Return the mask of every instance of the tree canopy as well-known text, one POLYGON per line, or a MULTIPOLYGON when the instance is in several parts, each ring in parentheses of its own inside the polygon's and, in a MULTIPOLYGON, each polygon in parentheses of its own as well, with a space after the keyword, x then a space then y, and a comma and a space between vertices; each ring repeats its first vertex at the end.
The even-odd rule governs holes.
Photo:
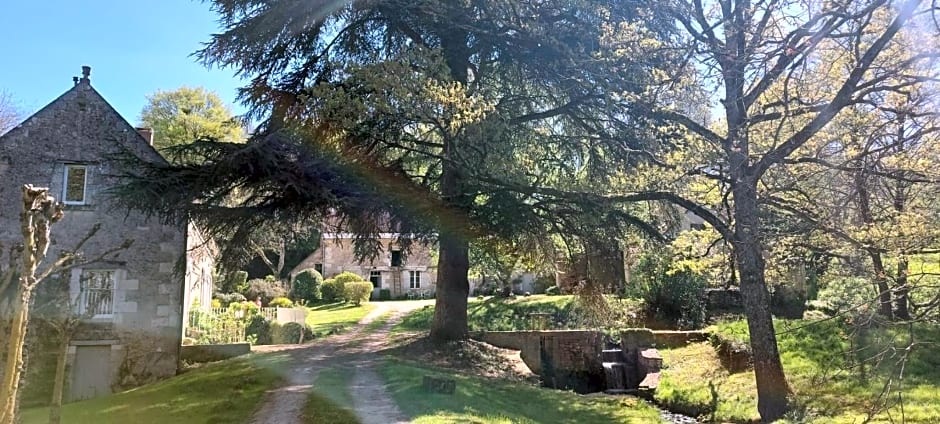
POLYGON ((235 118, 228 107, 217 94, 202 87, 183 87, 169 91, 159 90, 148 96, 140 117, 141 125, 154 129, 154 145, 158 150, 165 151, 169 148, 190 143, 199 139, 208 139, 231 142, 244 141, 244 132, 241 122, 235 118))

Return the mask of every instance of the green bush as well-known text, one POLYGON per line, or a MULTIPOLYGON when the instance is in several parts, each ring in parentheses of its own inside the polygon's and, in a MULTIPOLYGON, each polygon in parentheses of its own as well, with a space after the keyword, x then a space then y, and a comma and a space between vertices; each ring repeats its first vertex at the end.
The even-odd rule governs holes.
POLYGON ((365 281, 360 275, 347 271, 345 271, 333 277, 333 280, 342 283, 354 282, 359 281, 365 281))
POLYGON ((220 288, 222 292, 229 293, 244 293, 248 287, 247 280, 248 282, 248 273, 245 271, 235 271, 230 273, 224 281, 222 287, 220 288))
POLYGON ((545 294, 549 287, 555 286, 555 278, 547 276, 540 276, 534 280, 532 284, 532 294, 545 294))
POLYGON ((391 291, 388 289, 380 289, 379 296, 379 300, 386 301, 391 300, 391 291))
POLYGON ((269 305, 270 307, 291 308, 295 305, 293 303, 290 299, 283 297, 273 298, 269 305))
POLYGON ((321 287, 323 283, 323 279, 319 272, 313 269, 306 269, 298 273, 294 278, 293 285, 290 294, 290 298, 296 301, 304 300, 310 303, 314 303, 322 299, 321 287))
POLYGON ((308 326, 293 322, 282 325, 274 324, 271 327, 273 343, 276 344, 296 344, 301 342, 301 335, 303 335, 303 341, 310 341, 314 336, 312 329, 308 326))
POLYGON ((344 285, 333 279, 326 279, 321 286, 321 294, 324 301, 329 303, 345 301, 344 285))
POLYGON ((250 302, 260 297, 263 304, 266 305, 275 298, 280 297, 287 297, 287 292, 286 291, 279 281, 266 279, 253 279, 248 282, 248 288, 246 291, 245 295, 250 302))
POLYGON ((858 277, 836 277, 824 283, 824 287, 818 292, 817 300, 812 304, 830 314, 835 314, 859 307, 865 308, 873 305, 877 305, 877 294, 873 288, 872 284, 869 280, 858 277))
POLYGON ((221 307, 226 307, 234 303, 238 303, 243 302, 247 300, 245 296, 240 293, 217 293, 214 297, 220 301, 221 307))
POLYGON ((352 302, 354 305, 359 306, 363 301, 368 301, 373 290, 373 286, 371 282, 365 281, 353 281, 345 284, 344 287, 344 298, 348 301, 352 302))
POLYGON ((652 251, 643 255, 636 266, 634 274, 638 281, 645 283, 643 295, 648 315, 663 324, 681 329, 691 329, 700 328, 705 324, 707 303, 705 297, 706 280, 702 275, 686 270, 678 270, 672 269, 672 260, 669 252, 652 251))
POLYGON ((255 344, 260 345, 272 344, 272 326, 273 322, 260 315, 253 315, 245 328, 247 338, 254 338, 255 344))

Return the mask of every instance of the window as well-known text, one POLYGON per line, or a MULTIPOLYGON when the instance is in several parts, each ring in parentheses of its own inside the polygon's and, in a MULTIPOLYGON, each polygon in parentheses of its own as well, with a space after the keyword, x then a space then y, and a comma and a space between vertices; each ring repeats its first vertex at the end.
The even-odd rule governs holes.
POLYGON ((372 283, 374 288, 381 288, 382 276, 380 271, 372 271, 371 270, 369 279, 372 283))
POLYGON ((86 199, 87 167, 82 165, 65 165, 63 201, 66 204, 77 205, 86 204, 86 199))
POLYGON ((84 316, 99 317, 110 317, 113 313, 113 292, 115 284, 115 274, 113 270, 83 270, 80 278, 81 289, 79 303, 79 313, 84 316))
POLYGON ((314 268, 319 274, 323 275, 323 264, 321 263, 316 263, 314 266, 314 268))
POLYGON ((396 267, 402 266, 402 258, 401 251, 397 250, 392 250, 391 255, 391 266, 396 267))
POLYGON ((421 271, 409 271, 409 279, 410 285, 408 286, 412 289, 417 289, 421 287, 421 271))

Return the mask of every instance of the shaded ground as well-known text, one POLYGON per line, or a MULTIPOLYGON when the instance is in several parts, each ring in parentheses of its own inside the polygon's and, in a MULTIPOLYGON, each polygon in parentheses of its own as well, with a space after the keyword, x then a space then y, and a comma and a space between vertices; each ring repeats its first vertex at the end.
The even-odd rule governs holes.
POLYGON ((262 406, 253 416, 251 423, 302 423, 305 403, 319 372, 329 368, 337 368, 347 373, 354 411, 363 423, 388 423, 407 422, 385 389, 383 381, 375 371, 380 359, 378 353, 388 347, 388 335, 390 328, 409 312, 433 303, 433 300, 418 301, 377 302, 373 310, 360 321, 356 329, 347 333, 317 340, 307 345, 282 345, 260 346, 253 350, 257 352, 285 352, 289 357, 281 371, 285 384, 268 392, 262 406), (380 326, 368 324, 383 319, 384 323, 380 326))

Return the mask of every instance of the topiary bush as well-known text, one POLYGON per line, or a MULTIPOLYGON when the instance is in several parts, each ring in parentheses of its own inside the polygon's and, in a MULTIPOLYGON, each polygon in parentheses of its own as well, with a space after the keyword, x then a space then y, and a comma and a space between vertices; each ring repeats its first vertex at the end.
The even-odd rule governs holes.
POLYGON ((254 343, 258 345, 263 345, 272 344, 273 339, 271 330, 273 322, 259 315, 253 315, 249 321, 245 329, 246 335, 249 339, 254 339, 254 343))
POLYGON ((323 301, 330 303, 345 301, 345 295, 342 283, 338 283, 335 279, 326 279, 321 286, 321 294, 323 301))
POLYGON ((262 303, 266 305, 276 297, 287 297, 287 291, 278 280, 260 279, 253 279, 248 282, 248 288, 246 291, 245 295, 249 301, 253 301, 259 297, 261 298, 262 303))
POLYGON ((295 275, 290 294, 290 298, 296 301, 303 300, 309 303, 313 303, 322 300, 321 288, 323 283, 322 275, 314 269, 306 269, 295 275))
POLYGON ((345 271, 333 277, 333 280, 342 283, 354 282, 359 281, 365 281, 360 275, 347 271, 345 271))
POLYGON ((219 301, 221 305, 220 307, 227 307, 234 303, 238 303, 243 302, 247 300, 245 296, 240 293, 217 293, 214 297, 219 301))
POLYGON ((291 308, 294 306, 293 302, 288 298, 283 297, 273 298, 269 305, 270 307, 291 308))
POLYGON ((293 322, 282 325, 275 324, 271 326, 272 330, 273 344, 295 344, 313 339, 314 335, 312 329, 308 326, 293 322))
POLYGON ((380 289, 379 294, 379 300, 384 301, 386 301, 391 300, 392 296, 391 295, 391 291, 388 289, 380 289))
POLYGON ((706 279, 701 275, 685 269, 673 269, 671 254, 667 251, 651 251, 642 256, 635 268, 634 274, 638 281, 645 283, 643 290, 643 296, 648 316, 667 326, 682 329, 693 329, 700 328, 705 324, 707 303, 705 297, 706 279))
POLYGON ((359 306, 363 302, 368 301, 374 288, 371 282, 365 281, 353 281, 351 282, 347 282, 344 286, 344 296, 347 301, 352 302, 355 306, 359 306))

